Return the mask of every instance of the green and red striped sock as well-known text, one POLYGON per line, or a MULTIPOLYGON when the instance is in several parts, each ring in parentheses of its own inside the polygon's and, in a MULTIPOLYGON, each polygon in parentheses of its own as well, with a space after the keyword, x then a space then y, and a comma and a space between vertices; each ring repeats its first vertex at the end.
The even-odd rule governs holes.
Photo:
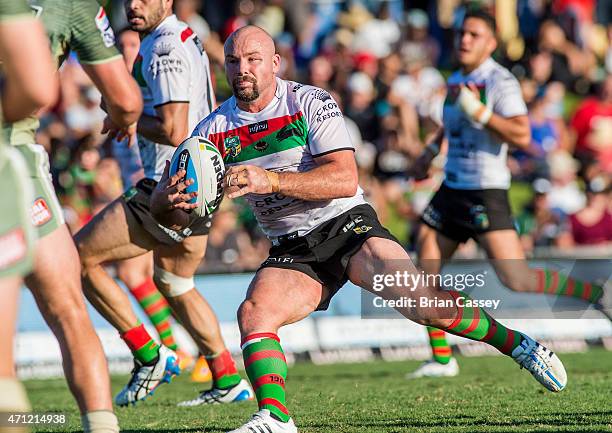
POLYGON ((155 342, 145 329, 143 324, 139 323, 137 326, 129 330, 123 334, 121 334, 121 338, 125 341, 128 346, 137 360, 144 364, 149 364, 157 358, 160 346, 155 342))
POLYGON ((205 357, 207 361, 211 371, 213 379, 213 387, 219 389, 228 389, 238 384, 241 380, 241 378, 237 371, 233 358, 228 350, 225 350, 219 354, 205 357))
POLYGON ((439 329, 431 327, 427 327, 427 331, 429 336, 430 345, 432 350, 432 356, 435 361, 441 364, 448 364, 452 356, 452 352, 451 348, 446 339, 445 332, 439 329))
POLYGON ((242 348, 245 367, 247 374, 255 392, 258 403, 260 409, 268 409, 274 417, 285 423, 290 419, 286 406, 285 383, 287 372, 287 363, 278 336, 274 333, 255 333, 244 338, 242 342, 242 348))
POLYGON ((457 315, 455 319, 445 331, 455 335, 478 341, 484 342, 496 348, 505 354, 510 356, 512 352, 521 342, 521 334, 517 331, 505 327, 490 316, 486 311, 479 307, 464 306, 466 300, 471 300, 468 296, 460 292, 450 291, 450 295, 454 297, 457 305, 457 315), (463 298, 463 302, 458 302, 459 298, 463 298))
POLYGON ((585 300, 591 303, 597 302, 603 293, 603 288, 594 284, 577 280, 556 271, 544 269, 534 269, 537 279, 536 293, 541 293, 554 294, 562 296, 569 296, 585 300))
POLYGON ((177 350, 178 347, 174 339, 171 327, 171 321, 172 313, 169 304, 159 291, 156 286, 152 278, 148 278, 145 282, 134 288, 129 288, 130 291, 142 307, 156 329, 163 345, 173 350, 177 350))

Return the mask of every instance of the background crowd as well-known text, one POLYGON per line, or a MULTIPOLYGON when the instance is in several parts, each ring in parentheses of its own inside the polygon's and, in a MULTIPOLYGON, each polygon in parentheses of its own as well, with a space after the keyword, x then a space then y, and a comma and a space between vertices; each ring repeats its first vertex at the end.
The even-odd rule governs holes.
MULTIPOLYGON (((612 0, 508 0, 469 2, 457 0, 422 1, 336 0, 174 0, 178 18, 188 23, 203 41, 213 65, 217 100, 219 104, 231 95, 223 74, 223 41, 233 30, 250 23, 263 27, 273 36, 283 61, 280 77, 318 86, 330 91, 344 110, 346 123, 354 142, 362 187, 384 223, 410 250, 420 214, 442 180, 443 157, 436 160, 429 180, 417 182, 407 178, 405 172, 439 124, 446 92, 445 79, 455 67, 452 51, 454 35, 468 7, 488 8, 497 18, 500 45, 494 57, 517 76, 528 108, 533 140, 528 151, 511 151, 509 163, 513 178, 510 195, 517 226, 527 252, 535 253, 545 247, 554 247, 556 251, 576 252, 585 246, 612 247, 612 0)), ((109 140, 100 133, 104 113, 99 109, 100 95, 82 71, 76 59, 72 58, 61 69, 61 101, 44 116, 38 139, 50 152, 53 177, 71 230, 77 230, 125 189, 109 140)), ((202 272, 254 270, 267 255, 268 244, 244 202, 226 200, 215 216, 202 272)), ((122 0, 104 3, 117 33, 126 27, 122 0)), ((465 255, 473 254, 475 246, 468 244, 460 251, 465 255)))

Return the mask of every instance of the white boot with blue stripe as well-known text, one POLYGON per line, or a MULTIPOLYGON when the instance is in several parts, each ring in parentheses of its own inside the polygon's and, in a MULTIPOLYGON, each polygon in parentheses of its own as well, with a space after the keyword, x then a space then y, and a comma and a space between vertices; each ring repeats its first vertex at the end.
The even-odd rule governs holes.
POLYGON ((556 354, 529 337, 521 333, 522 339, 520 345, 515 348, 512 353, 512 357, 521 367, 526 369, 531 373, 534 378, 550 391, 555 392, 563 391, 567 383, 567 375, 564 366, 556 354))
POLYGON ((253 400, 254 398, 254 393, 250 385, 246 380, 242 379, 238 384, 228 389, 221 389, 213 388, 208 390, 202 391, 200 395, 194 399, 178 403, 178 406, 187 407, 197 406, 207 404, 217 404, 232 403, 253 400))

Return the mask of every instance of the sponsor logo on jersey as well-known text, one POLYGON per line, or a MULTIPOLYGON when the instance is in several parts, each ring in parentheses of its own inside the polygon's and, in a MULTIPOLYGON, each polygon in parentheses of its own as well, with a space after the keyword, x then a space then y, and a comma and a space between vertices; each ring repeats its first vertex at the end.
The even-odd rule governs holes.
POLYGON ((104 9, 100 7, 97 14, 95 18, 95 23, 101 34, 104 45, 108 48, 115 46, 115 37, 109 21, 104 9))
POLYGON ((470 208, 469 212, 472 217, 474 226, 480 230, 486 230, 490 225, 486 207, 482 205, 475 205, 470 208))
POLYGON ((161 43, 154 45, 152 49, 153 53, 157 55, 159 57, 167 56, 174 50, 174 46, 168 43, 161 42, 161 43))
POLYGON ((319 123, 325 120, 336 117, 343 117, 343 116, 337 104, 332 100, 323 104, 315 113, 315 122, 319 123))
POLYGON ((158 38, 166 36, 173 36, 175 33, 171 31, 167 30, 165 31, 163 31, 156 35, 154 39, 158 39, 158 38))
POLYGON ((263 121, 252 124, 249 124, 248 127, 249 134, 255 134, 261 132, 267 131, 269 126, 268 127, 268 122, 267 120, 263 120, 263 121))
POLYGON ((305 85, 297 83, 299 84, 295 84, 292 90, 294 93, 298 91, 300 88, 305 87, 303 86, 305 85))
POLYGON ((43 198, 38 198, 40 199, 35 200, 31 208, 30 215, 32 224, 36 227, 41 226, 51 220, 52 214, 46 202, 43 198))
POLYGON ((269 144, 265 141, 262 140, 254 144, 254 147, 256 151, 262 152, 266 150, 269 144))
POLYGON ((269 257, 264 263, 264 264, 277 263, 292 263, 294 260, 294 258, 288 257, 269 257))
POLYGON ((290 124, 285 126, 279 130, 276 136, 277 141, 282 141, 294 136, 301 137, 302 135, 301 131, 290 124))
POLYGON ((224 146, 226 150, 226 153, 230 155, 231 157, 236 158, 240 154, 241 150, 241 144, 239 136, 231 136, 224 139, 224 146))
POLYGON ((148 68, 149 73, 151 74, 154 79, 157 75, 169 73, 183 73, 183 61, 180 59, 172 57, 168 54, 167 54, 162 57, 153 58, 148 68))
POLYGON ((23 229, 19 228, 16 228, 0 236, 0 269, 5 269, 10 265, 24 258, 27 251, 27 246, 23 229))
POLYGON ((353 232, 357 234, 362 234, 366 233, 373 228, 371 226, 363 225, 361 226, 360 226, 353 228, 353 232))
POLYGON ((184 229, 182 233, 180 234, 176 231, 168 228, 158 223, 158 227, 164 232, 173 240, 178 243, 180 243, 184 241, 186 237, 190 236, 192 232, 189 228, 184 229))
POLYGON ((321 89, 314 91, 314 97, 324 102, 332 99, 331 95, 326 91, 321 89))

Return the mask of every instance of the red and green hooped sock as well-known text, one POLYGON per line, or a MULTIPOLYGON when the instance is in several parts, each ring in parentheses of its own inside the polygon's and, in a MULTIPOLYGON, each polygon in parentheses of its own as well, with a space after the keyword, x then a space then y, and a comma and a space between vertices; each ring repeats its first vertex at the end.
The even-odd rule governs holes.
POLYGON ((242 348, 246 372, 254 389, 258 403, 260 409, 268 409, 270 413, 284 423, 290 419, 286 405, 285 382, 287 374, 287 363, 278 336, 273 333, 255 333, 244 338, 242 342, 242 348))
POLYGON ((534 269, 537 277, 537 285, 536 292, 541 293, 554 294, 562 296, 569 296, 581 299, 591 303, 597 302, 603 293, 603 288, 597 285, 587 282, 576 280, 556 271, 544 269, 534 269))
MULTIPOLYGON (((520 344, 522 338, 520 332, 505 327, 490 316, 486 311, 479 307, 470 307, 457 305, 457 315, 454 321, 444 330, 450 333, 474 340, 484 342, 496 348, 501 352, 507 355, 511 355, 513 350, 520 344)), ((462 293, 454 291, 449 291, 450 295, 454 297, 457 304, 464 305, 465 300, 470 300, 468 296, 462 293), (458 302, 459 298, 464 298, 464 302, 458 302)))
POLYGON ((435 361, 441 364, 448 364, 452 356, 452 352, 451 348, 446 339, 445 332, 439 329, 431 327, 427 327, 430 345, 432 350, 432 356, 435 361))
POLYGON ((129 289, 144 310, 159 334, 160 339, 163 345, 173 350, 177 350, 178 347, 174 339, 171 327, 171 309, 168 303, 157 288, 152 278, 149 278, 143 283, 136 287, 129 289))
POLYGON ((121 337, 126 343, 137 360, 144 364, 150 363, 157 358, 160 346, 155 342, 145 329, 143 324, 139 323, 138 325, 121 335, 121 337))
POLYGON ((225 350, 219 354, 205 357, 207 361, 211 371, 213 379, 213 387, 219 389, 228 389, 238 384, 241 380, 241 378, 237 371, 233 358, 228 350, 225 350))

